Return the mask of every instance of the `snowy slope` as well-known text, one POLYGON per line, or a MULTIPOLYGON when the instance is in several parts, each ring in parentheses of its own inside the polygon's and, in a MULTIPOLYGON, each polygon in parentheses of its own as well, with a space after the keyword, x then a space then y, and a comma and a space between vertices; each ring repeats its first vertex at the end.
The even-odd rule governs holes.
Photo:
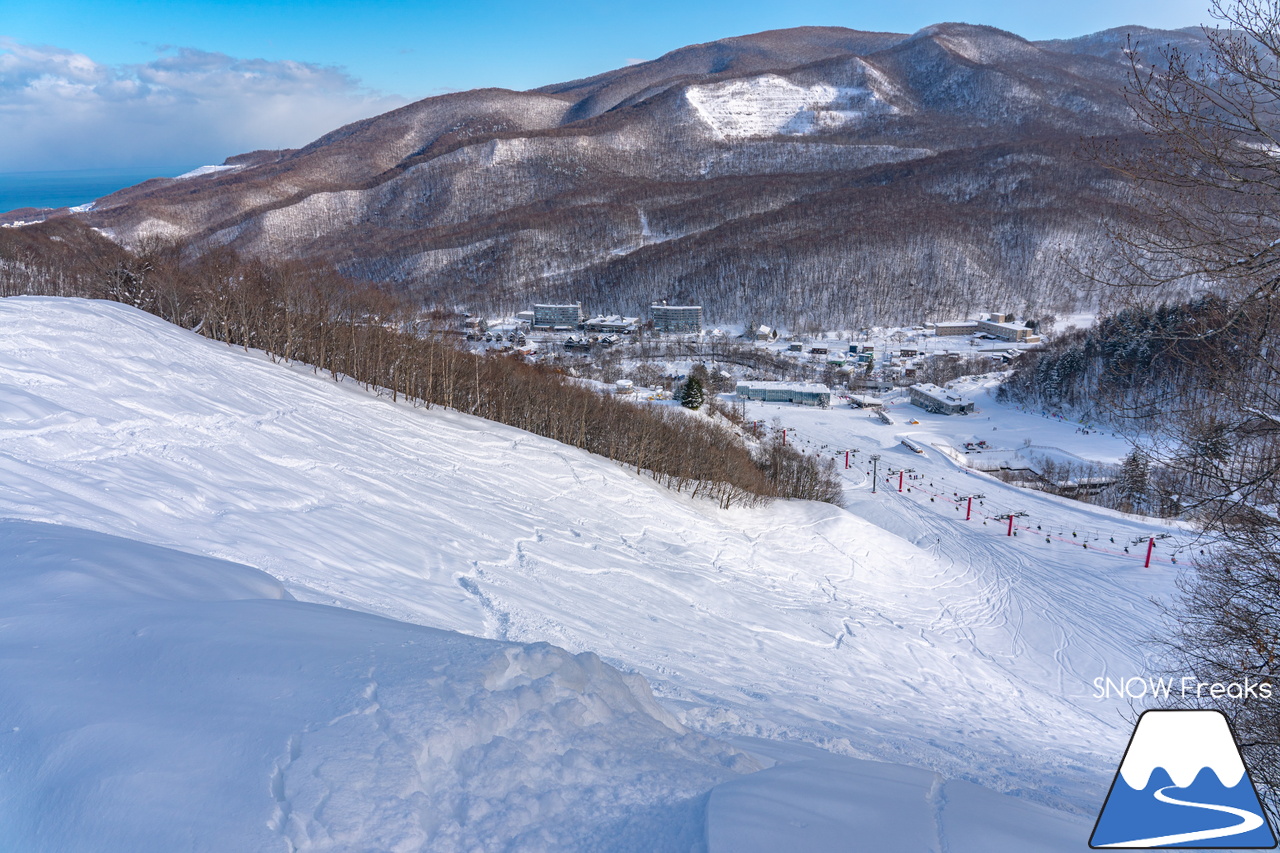
POLYGON ((702 837, 700 794, 717 782, 754 768, 753 761, 680 726, 656 704, 640 680, 620 674, 590 654, 574 656, 551 646, 506 644, 291 600, 275 579, 249 568, 68 527, 0 521, 0 712, 5 726, 0 732, 0 849, 19 851, 71 851, 434 850, 644 850, 688 848, 702 837))
POLYGON ((733 139, 779 135, 802 135, 855 123, 867 116, 897 112, 897 108, 883 99, 873 86, 878 82, 884 85, 865 64, 860 63, 866 70, 856 86, 840 86, 828 82, 798 83, 774 73, 687 87, 685 97, 698 116, 722 138, 733 139))
MULTIPOLYGON (((82 527, 256 567, 276 577, 294 598, 517 643, 550 642, 644 676, 683 724, 747 748, 751 737, 819 745, 849 773, 866 775, 862 758, 904 766, 906 809, 927 808, 934 778, 974 782, 1018 815, 1029 806, 996 791, 1062 810, 1065 832, 1098 807, 1127 736, 1120 705, 1091 699, 1092 677, 1141 673, 1138 641, 1154 629, 1151 595, 1169 592, 1173 569, 1140 570, 1104 554, 1029 553, 1026 539, 1012 544, 896 494, 870 494, 864 477, 849 477, 849 511, 796 501, 728 513, 671 493, 604 460, 516 430, 450 412, 422 410, 207 341, 117 304, 23 298, 0 300, 0 516, 82 527)), ((802 416, 813 441, 848 440, 866 421, 851 410, 811 413, 773 407, 768 416, 802 416)), ((750 799, 713 798, 708 826, 733 825, 750 799)), ((1066 524, 1083 510, 1052 508, 1066 524)))
POLYGON ((711 791, 706 835, 712 851, 845 851, 849 850, 966 853, 998 852, 1073 853, 1083 848, 1093 822, 997 794, 985 788, 912 767, 825 756, 793 760, 722 784, 711 791))

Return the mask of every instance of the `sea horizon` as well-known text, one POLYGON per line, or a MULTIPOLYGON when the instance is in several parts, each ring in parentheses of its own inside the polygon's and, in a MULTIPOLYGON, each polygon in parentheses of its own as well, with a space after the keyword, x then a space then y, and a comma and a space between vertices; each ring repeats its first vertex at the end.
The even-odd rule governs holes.
POLYGON ((38 208, 59 208, 87 204, 119 190, 155 177, 175 177, 199 167, 199 163, 179 166, 168 165, 86 169, 0 172, 0 213, 27 207, 38 208))

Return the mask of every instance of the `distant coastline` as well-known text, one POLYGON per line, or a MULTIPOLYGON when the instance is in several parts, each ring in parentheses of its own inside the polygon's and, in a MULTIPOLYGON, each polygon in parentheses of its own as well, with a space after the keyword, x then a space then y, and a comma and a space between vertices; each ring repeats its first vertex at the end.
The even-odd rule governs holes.
POLYGON ((183 166, 141 167, 56 171, 0 172, 0 213, 24 207, 47 208, 67 207, 86 204, 111 193, 156 177, 173 177, 195 168, 200 164, 183 166))

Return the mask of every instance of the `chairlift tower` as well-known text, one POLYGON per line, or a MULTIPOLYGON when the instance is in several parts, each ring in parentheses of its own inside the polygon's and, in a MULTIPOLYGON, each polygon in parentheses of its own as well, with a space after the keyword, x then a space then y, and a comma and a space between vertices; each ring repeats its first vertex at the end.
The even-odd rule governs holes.
POLYGON ((1156 540, 1161 540, 1170 538, 1171 534, 1164 533, 1149 537, 1136 537, 1131 544, 1136 545, 1140 544, 1145 539, 1147 539, 1148 545, 1144 564, 1144 568, 1149 568, 1151 563, 1156 540))
POLYGON ((1026 517, 1028 513, 1024 511, 1018 511, 1016 512, 1012 512, 995 517, 999 520, 1007 519, 1009 523, 1007 535, 1010 537, 1014 535, 1014 518, 1026 517))
POLYGON ((985 494, 970 494, 972 495, 959 496, 958 500, 965 500, 967 501, 965 521, 971 520, 972 502, 975 499, 982 500, 986 498, 985 494))

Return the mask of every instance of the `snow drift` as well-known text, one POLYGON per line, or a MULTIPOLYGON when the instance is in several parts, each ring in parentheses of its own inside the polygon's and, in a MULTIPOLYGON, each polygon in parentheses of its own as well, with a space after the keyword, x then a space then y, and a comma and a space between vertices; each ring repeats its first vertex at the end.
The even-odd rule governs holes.
POLYGON ((0 715, 5 723, 0 735, 0 847, 22 851, 325 850, 652 850, 696 844, 703 835, 701 795, 714 784, 756 766, 746 757, 684 728, 654 702, 642 680, 622 675, 590 653, 574 655, 545 644, 521 645, 479 639, 346 610, 294 601, 273 578, 247 567, 66 527, 0 521, 0 715))

